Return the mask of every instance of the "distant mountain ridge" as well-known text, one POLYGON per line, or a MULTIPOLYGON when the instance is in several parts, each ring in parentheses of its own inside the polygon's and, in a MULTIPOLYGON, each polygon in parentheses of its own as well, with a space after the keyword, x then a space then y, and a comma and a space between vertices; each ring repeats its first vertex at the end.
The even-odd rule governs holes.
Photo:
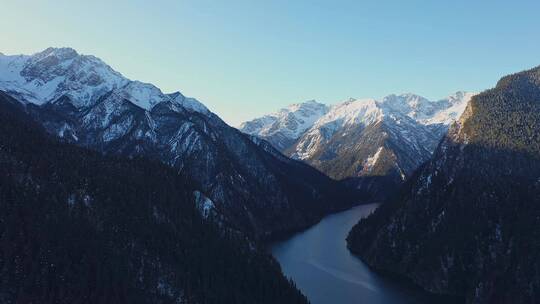
POLYGON ((288 134, 283 122, 287 120, 274 115, 271 121, 267 116, 242 124, 240 129, 244 132, 266 139, 292 158, 305 161, 335 179, 348 179, 350 183, 373 194, 375 198, 383 198, 390 188, 396 189, 416 168, 429 159, 436 146, 448 128, 461 114, 474 93, 458 92, 448 97, 434 102, 415 94, 388 95, 381 100, 369 99, 351 99, 329 107, 324 115, 320 115, 318 119, 309 121, 312 125, 299 135, 288 136, 286 141, 269 136, 266 130, 271 129, 274 134, 288 134), (266 119, 270 122, 265 125, 272 127, 266 128, 256 128, 252 126, 266 119))
POLYGON ((255 143, 247 136, 229 126, 195 99, 186 97, 179 92, 166 94, 152 84, 129 80, 94 56, 81 55, 71 48, 49 48, 35 55, 0 56, 0 89, 26 104, 28 112, 51 133, 66 141, 106 153, 137 157, 141 156, 162 161, 191 177, 212 200, 214 209, 228 225, 256 237, 268 237, 273 234, 302 228, 315 222, 328 212, 344 208, 358 201, 359 197, 346 190, 342 185, 328 178, 316 170, 299 162, 283 157, 262 143, 255 143))
POLYGON ((257 136, 270 142, 280 151, 286 150, 307 130, 312 127, 317 120, 328 112, 329 107, 314 100, 291 105, 276 112, 241 124, 239 128, 244 133, 257 136))

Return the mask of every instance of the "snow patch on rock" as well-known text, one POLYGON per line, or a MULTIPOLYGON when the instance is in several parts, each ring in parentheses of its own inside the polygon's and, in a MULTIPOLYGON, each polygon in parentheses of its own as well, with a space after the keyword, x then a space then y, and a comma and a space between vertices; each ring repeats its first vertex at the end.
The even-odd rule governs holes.
POLYGON ((209 217, 212 211, 215 210, 215 206, 212 200, 207 197, 199 191, 194 191, 195 200, 197 208, 201 214, 205 219, 209 217))

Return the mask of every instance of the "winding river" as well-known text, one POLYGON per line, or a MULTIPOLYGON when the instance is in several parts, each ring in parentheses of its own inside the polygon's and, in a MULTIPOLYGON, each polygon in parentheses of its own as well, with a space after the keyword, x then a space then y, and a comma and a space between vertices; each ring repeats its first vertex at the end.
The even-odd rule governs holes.
POLYGON ((292 278, 298 287, 308 298, 312 304, 332 304, 375 303, 379 304, 426 303, 430 302, 423 293, 408 288, 380 276, 369 269, 362 261, 351 254, 346 247, 345 239, 352 226, 357 223, 360 218, 367 216, 377 208, 376 204, 356 206, 349 210, 327 216, 321 222, 307 230, 297 234, 286 240, 272 244, 270 249, 275 258, 279 261, 286 276, 292 278))

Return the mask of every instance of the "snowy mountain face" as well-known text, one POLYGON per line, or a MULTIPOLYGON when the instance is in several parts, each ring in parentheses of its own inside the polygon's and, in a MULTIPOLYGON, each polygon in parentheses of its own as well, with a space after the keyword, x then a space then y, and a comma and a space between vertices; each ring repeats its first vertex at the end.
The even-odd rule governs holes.
MULTIPOLYGON (((306 128, 303 133, 288 137, 287 145, 281 145, 282 141, 269 138, 269 134, 283 134, 287 132, 275 114, 251 121, 242 125, 242 131, 268 140, 290 157, 304 161, 314 166, 335 179, 354 179, 355 186, 366 189, 377 197, 378 190, 383 188, 377 184, 388 186, 397 185, 407 178, 416 168, 430 157, 436 146, 451 124, 461 115, 468 101, 475 94, 459 92, 442 100, 432 101, 414 94, 389 95, 381 100, 369 99, 351 99, 329 108, 306 128)), ((280 113, 287 112, 283 109, 280 113)))
POLYGON ((349 179, 356 186, 373 194, 376 199, 384 199, 385 195, 392 192, 387 189, 394 189, 408 177, 424 162, 428 160, 440 140, 452 122, 461 115, 468 101, 474 94, 459 92, 447 98, 437 101, 430 101, 420 96, 412 94, 390 95, 381 100, 367 99, 351 99, 334 106, 307 131, 287 153, 291 157, 305 161, 314 166, 335 179, 349 179))
POLYGON ((199 184, 200 190, 213 204, 203 204, 202 212, 218 214, 226 225, 257 237, 263 237, 312 224, 327 212, 345 207, 352 202, 352 196, 335 199, 340 203, 330 203, 335 197, 334 193, 346 193, 341 185, 308 166, 284 157, 263 141, 256 143, 247 136, 226 124, 197 100, 183 96, 180 92, 166 94, 154 85, 127 79, 93 56, 81 55, 71 49, 49 49, 31 56, 0 56, 0 89, 26 104, 27 111, 51 133, 69 142, 110 154, 118 154, 134 157, 141 156, 161 161, 175 168, 199 184))
POLYGON ((267 140, 279 150, 283 151, 290 147, 307 129, 311 128, 316 121, 328 112, 328 106, 312 100, 302 103, 294 104, 282 109, 275 113, 263 116, 241 124, 239 129, 243 132, 267 140))
POLYGON ((68 97, 76 108, 90 107, 97 103, 99 99, 107 95, 117 99, 126 99, 144 109, 149 110, 158 103, 168 101, 181 106, 204 113, 208 112, 205 106, 194 99, 186 98, 181 93, 163 94, 160 89, 151 84, 128 80, 98 58, 91 56, 78 54, 75 50, 68 48, 49 48, 32 56, 22 55, 8 56, 0 54, 0 90, 16 95, 19 100, 39 105, 49 102, 53 102, 62 97, 68 97))
POLYGON ((392 95, 383 98, 381 105, 391 111, 402 113, 414 119, 424 125, 442 124, 449 125, 456 121, 463 112, 468 102, 475 94, 473 93, 460 91, 444 99, 436 101, 431 101, 417 95, 412 94, 392 95))
MULTIPOLYGON (((379 101, 372 99, 364 99, 360 100, 352 99, 332 107, 328 113, 320 118, 300 139, 292 156, 301 159, 309 159, 327 142, 338 132, 373 125, 381 122, 397 124, 404 120, 414 124, 418 124, 418 127, 443 125, 448 126, 460 116, 469 100, 474 94, 459 92, 445 99, 437 101, 430 101, 420 96, 411 94, 390 95, 379 101)), ((409 137, 414 136, 412 132, 409 137)), ((404 136, 408 135, 403 131, 404 136)))

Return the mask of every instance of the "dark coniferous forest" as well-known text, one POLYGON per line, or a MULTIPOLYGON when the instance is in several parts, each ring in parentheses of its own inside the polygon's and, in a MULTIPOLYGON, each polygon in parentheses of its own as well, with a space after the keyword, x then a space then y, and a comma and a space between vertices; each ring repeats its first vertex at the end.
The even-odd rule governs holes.
POLYGON ((282 276, 279 266, 270 256, 252 247, 251 243, 235 232, 221 229, 214 221, 204 220, 195 206, 194 195, 197 185, 164 165, 147 160, 110 157, 72 145, 59 142, 50 136, 24 112, 20 103, 0 91, 0 237, 0 302, 9 303, 307 303, 306 299, 293 285, 282 276))

